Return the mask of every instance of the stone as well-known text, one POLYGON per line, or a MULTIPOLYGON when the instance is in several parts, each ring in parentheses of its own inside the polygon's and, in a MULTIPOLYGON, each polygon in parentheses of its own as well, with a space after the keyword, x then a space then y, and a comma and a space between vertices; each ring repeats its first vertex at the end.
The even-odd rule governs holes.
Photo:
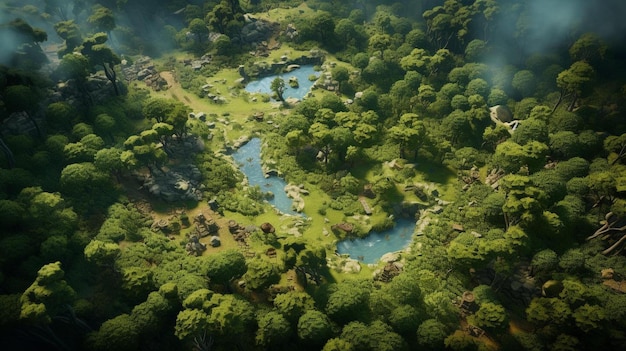
POLYGON ((260 225, 262 231, 267 234, 268 233, 274 233, 275 231, 275 229, 273 225, 268 222, 266 222, 262 224, 261 223, 261 227, 260 225))
POLYGON ((216 236, 212 236, 210 240, 210 243, 212 247, 217 247, 221 246, 221 242, 220 238, 216 236))
POLYGON ((352 259, 348 259, 344 264, 342 270, 342 272, 347 273, 358 273, 361 271, 361 267, 360 263, 356 260, 352 259))
POLYGON ((387 263, 392 263, 397 261, 400 259, 400 255, 398 253, 390 252, 392 253, 387 253, 383 255, 380 259, 380 261, 387 263))

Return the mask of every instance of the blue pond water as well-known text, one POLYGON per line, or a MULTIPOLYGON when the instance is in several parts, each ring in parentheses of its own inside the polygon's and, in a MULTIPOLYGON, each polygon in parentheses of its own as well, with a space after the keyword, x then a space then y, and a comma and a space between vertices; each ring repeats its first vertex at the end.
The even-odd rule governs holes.
POLYGON ((263 192, 271 191, 274 195, 273 199, 268 200, 269 203, 282 212, 288 214, 299 214, 291 209, 292 201, 286 194, 284 190, 286 183, 282 178, 273 176, 266 178, 261 166, 261 161, 260 157, 261 149, 261 140, 258 138, 253 138, 247 143, 239 148, 232 156, 235 161, 239 166, 239 168, 246 176, 250 185, 253 186, 258 185, 263 192))
POLYGON ((413 232, 416 224, 414 220, 402 219, 397 219, 394 228, 383 232, 373 232, 365 238, 343 240, 337 244, 337 250, 339 254, 349 254, 351 258, 356 259, 368 264, 377 262, 384 254, 401 250, 408 246, 411 241, 413 232))
POLYGON ((319 72, 315 72, 312 65, 302 65, 300 68, 290 72, 276 75, 272 75, 264 77, 258 80, 251 81, 246 85, 245 90, 251 93, 259 93, 272 94, 271 87, 270 89, 271 83, 276 77, 282 77, 285 81, 285 91, 283 94, 284 98, 296 98, 301 99, 308 93, 314 82, 309 80, 309 76, 313 74, 319 77, 319 72), (299 87, 295 88, 290 87, 287 80, 294 75, 298 79, 299 87))

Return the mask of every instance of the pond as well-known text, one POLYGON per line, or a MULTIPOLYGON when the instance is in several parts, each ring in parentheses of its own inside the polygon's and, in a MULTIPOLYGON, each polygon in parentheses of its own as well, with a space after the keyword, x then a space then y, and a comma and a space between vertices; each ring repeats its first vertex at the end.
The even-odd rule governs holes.
POLYGON ((387 253, 399 251, 407 247, 411 241, 416 224, 414 220, 404 219, 397 219, 394 228, 381 232, 372 232, 366 238, 349 239, 341 241, 337 245, 337 250, 339 254, 349 254, 351 258, 356 259, 367 264, 373 263, 377 263, 380 258, 387 253))
POLYGON ((310 90, 314 82, 309 80, 309 76, 312 75, 319 77, 320 73, 315 71, 312 65, 304 65, 297 69, 287 73, 283 73, 275 75, 266 76, 258 80, 251 81, 246 85, 245 90, 251 93, 263 93, 272 95, 271 82, 277 77, 282 77, 285 81, 285 90, 283 94, 284 98, 296 98, 301 100, 310 90), (297 78, 299 83, 299 88, 291 88, 288 83, 289 78, 293 76, 297 78))
POLYGON ((261 140, 258 138, 253 138, 234 152, 232 156, 242 172, 247 178, 250 186, 259 186, 263 192, 272 192, 275 196, 267 201, 282 213, 296 215, 294 214, 302 215, 291 209, 292 201, 287 195, 284 189, 286 183, 281 177, 271 176, 266 178, 261 166, 261 140))

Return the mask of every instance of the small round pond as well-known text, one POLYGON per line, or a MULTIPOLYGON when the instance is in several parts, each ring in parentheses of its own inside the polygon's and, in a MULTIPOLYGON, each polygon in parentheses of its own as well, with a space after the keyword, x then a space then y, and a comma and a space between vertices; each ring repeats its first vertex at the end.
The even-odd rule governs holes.
POLYGON ((253 138, 244 145, 237 149, 232 155, 240 170, 244 173, 248 180, 249 186, 259 186, 263 192, 272 192, 275 196, 267 201, 281 212, 287 214, 300 214, 291 209, 292 201, 287 195, 284 190, 286 183, 282 178, 274 176, 266 177, 262 169, 260 156, 261 152, 261 140, 258 138, 253 138))
POLYGON ((257 93, 272 94, 271 85, 272 81, 277 77, 280 77, 285 80, 285 90, 283 94, 284 98, 293 98, 302 99, 310 90, 314 82, 309 80, 309 76, 314 75, 319 78, 319 72, 315 72, 313 65, 304 65, 290 72, 266 76, 258 80, 251 81, 246 85, 245 90, 251 93, 257 93), (298 81, 300 87, 294 88, 289 86, 288 81, 290 77, 295 77, 298 81))
POLYGON ((401 250, 407 247, 411 240, 416 224, 414 220, 404 219, 397 219, 394 227, 388 230, 381 232, 372 232, 366 238, 349 239, 341 241, 337 245, 337 252, 340 254, 349 254, 351 258, 356 259, 367 264, 376 263, 384 254, 401 250))

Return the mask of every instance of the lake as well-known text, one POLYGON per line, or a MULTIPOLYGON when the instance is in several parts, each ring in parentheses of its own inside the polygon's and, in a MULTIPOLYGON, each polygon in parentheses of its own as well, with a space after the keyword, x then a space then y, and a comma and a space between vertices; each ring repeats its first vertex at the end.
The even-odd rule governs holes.
POLYGON ((267 201, 274 207, 285 214, 303 215, 291 209, 292 201, 288 196, 284 190, 286 183, 281 177, 271 176, 266 178, 261 166, 261 140, 258 138, 253 138, 234 152, 232 156, 242 172, 247 178, 250 186, 259 186, 263 192, 272 192, 275 196, 267 201))
POLYGON ((315 71, 312 65, 302 65, 300 68, 290 72, 267 76, 257 80, 251 81, 245 86, 245 90, 251 93, 262 93, 272 95, 271 84, 276 77, 280 77, 285 80, 285 89, 283 96, 285 99, 290 98, 296 98, 302 100, 305 95, 309 92, 314 82, 309 80, 309 76, 314 74, 317 78, 321 74, 315 71), (299 83, 299 88, 291 88, 288 83, 289 78, 293 76, 296 77, 299 83))
POLYGON ((348 239, 337 243, 337 250, 339 254, 349 254, 351 258, 356 259, 367 264, 373 263, 377 263, 380 258, 385 254, 402 250, 408 246, 411 241, 416 224, 415 220, 403 219, 396 219, 394 228, 381 232, 372 232, 366 238, 348 239))

